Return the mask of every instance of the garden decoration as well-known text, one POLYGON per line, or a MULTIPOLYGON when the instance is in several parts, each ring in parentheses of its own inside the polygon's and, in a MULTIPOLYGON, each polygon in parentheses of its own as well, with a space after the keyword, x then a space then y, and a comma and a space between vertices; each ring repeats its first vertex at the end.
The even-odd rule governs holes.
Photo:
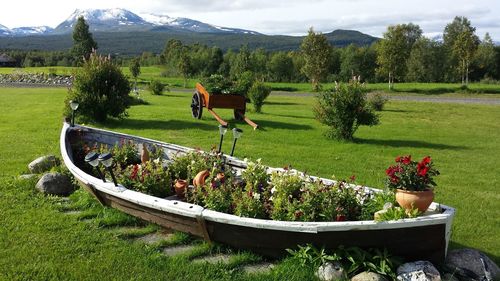
MULTIPOLYGON (((416 217, 387 213, 384 217, 391 223, 374 221, 374 213, 395 202, 393 194, 347 182, 315 177, 290 169, 265 167, 259 160, 254 162, 240 159, 214 151, 208 152, 134 136, 77 125, 72 127, 66 122, 61 132, 61 156, 68 169, 87 191, 96 196, 102 204, 116 208, 132 215, 168 228, 189 233, 207 240, 222 243, 236 248, 250 250, 269 257, 281 257, 287 254, 286 250, 307 243, 327 249, 335 249, 342 245, 346 247, 386 248, 395 255, 414 260, 424 259, 439 263, 444 261, 451 233, 454 208, 432 202, 427 212, 416 217), (85 155, 80 152, 83 146, 91 147, 100 152, 100 161, 110 172, 115 172, 116 178, 111 174, 118 188, 85 171, 84 160, 85 155), (188 186, 179 196, 174 196, 173 180, 182 178, 188 182, 201 172, 204 180, 196 180, 196 187, 188 186), (151 149, 150 160, 143 163, 137 161, 140 151, 137 144, 147 144, 151 149), (114 151, 116 166, 107 150, 114 151), (122 147, 115 148, 118 143, 123 143, 122 147), (134 158, 130 164, 128 158, 134 158)), ((420 175, 435 175, 429 158, 425 158, 413 168, 420 175)), ((241 135, 241 130, 234 129, 233 137, 236 141, 241 135)), ((412 163, 409 158, 400 158, 398 164, 412 163)), ((430 185, 427 181, 417 187, 424 189, 430 185)))
POLYGON ((434 167, 430 156, 425 157, 419 162, 412 160, 411 155, 400 156, 395 159, 396 165, 390 166, 386 171, 387 178, 386 183, 388 188, 395 189, 396 199, 400 206, 408 210, 416 208, 421 212, 425 212, 433 201, 434 197, 433 188, 436 186, 433 177, 440 174, 434 167))
POLYGON ((71 124, 71 126, 74 126, 75 122, 75 118, 76 110, 78 109, 79 105, 79 103, 78 102, 74 100, 70 100, 69 104, 72 111, 71 124))
POLYGON ((234 110, 234 116, 236 120, 243 120, 255 129, 257 129, 258 125, 245 116, 246 106, 246 100, 244 96, 233 94, 211 94, 206 90, 202 84, 198 83, 196 85, 196 90, 192 97, 191 106, 192 115, 194 118, 201 119, 203 111, 203 107, 206 107, 207 109, 221 125, 226 126, 229 124, 213 111, 213 108, 226 108, 234 110))

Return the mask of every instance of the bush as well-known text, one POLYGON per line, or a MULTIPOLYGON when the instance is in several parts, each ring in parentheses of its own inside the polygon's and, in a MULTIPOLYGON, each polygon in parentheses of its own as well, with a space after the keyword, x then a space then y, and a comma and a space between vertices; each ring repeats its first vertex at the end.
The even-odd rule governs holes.
POLYGON ((375 125, 379 123, 378 117, 367 104, 366 99, 366 90, 362 84, 357 81, 353 81, 346 84, 337 84, 334 89, 328 90, 320 93, 317 97, 317 102, 313 110, 315 114, 316 119, 322 123, 329 126, 330 130, 327 132, 327 136, 342 140, 352 140, 354 133, 360 125, 375 125))
POLYGON ((246 71, 238 75, 236 82, 235 80, 231 89, 231 93, 241 95, 245 97, 245 98, 249 98, 248 94, 249 90, 252 86, 253 85, 255 80, 255 76, 253 72, 251 71, 246 71))
POLYGON ((385 104, 385 103, 389 100, 380 93, 375 93, 371 95, 368 100, 369 105, 373 110, 378 111, 382 111, 385 104))
POLYGON ((225 94, 230 93, 231 87, 232 87, 232 83, 229 79, 225 78, 223 75, 215 74, 214 74, 209 77, 206 77, 201 79, 201 83, 208 92, 210 94, 225 94))
POLYGON ((165 88, 165 85, 160 82, 161 81, 155 80, 151 80, 151 81, 148 86, 148 88, 151 92, 151 94, 156 95, 162 95, 163 92, 165 88))
POLYGON ((265 100, 269 95, 271 91, 271 88, 265 85, 264 83, 260 82, 255 82, 249 90, 248 92, 248 96, 250 100, 254 107, 255 112, 260 113, 265 100))
POLYGON ((84 61, 83 66, 76 71, 72 89, 69 90, 65 105, 66 110, 65 112, 66 116, 71 115, 71 109, 67 105, 70 100, 75 100, 79 102, 78 117, 82 116, 94 121, 105 122, 108 116, 115 117, 123 117, 127 115, 126 110, 130 105, 129 93, 131 89, 129 82, 118 66, 113 63, 110 58, 100 56, 93 52, 88 59, 84 61))

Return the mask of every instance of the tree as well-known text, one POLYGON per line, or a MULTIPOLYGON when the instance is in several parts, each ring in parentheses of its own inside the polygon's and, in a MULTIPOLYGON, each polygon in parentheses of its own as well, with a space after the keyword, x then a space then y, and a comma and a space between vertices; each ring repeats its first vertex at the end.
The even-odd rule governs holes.
POLYGON ((81 63, 86 59, 88 59, 93 50, 96 50, 98 46, 97 45, 92 36, 92 33, 89 32, 89 27, 84 18, 80 16, 77 21, 74 28, 72 36, 73 42, 72 53, 74 57, 76 62, 81 63))
POLYGON ((272 54, 270 59, 267 64, 268 73, 268 77, 269 77, 271 81, 280 82, 287 82, 291 81, 293 74, 294 69, 293 68, 293 59, 284 52, 276 52, 272 54))
POLYGON ((486 33, 481 43, 480 43, 475 56, 474 60, 476 79, 488 78, 492 78, 496 76, 496 70, 497 66, 495 46, 489 34, 490 33, 486 33))
POLYGON ((184 88, 187 87, 187 81, 193 70, 192 67, 191 60, 187 51, 183 51, 181 55, 178 62, 178 69, 179 71, 182 75, 184 79, 184 88))
POLYGON ((127 115, 126 110, 130 105, 130 99, 129 95, 130 89, 130 85, 128 80, 117 65, 112 62, 110 57, 104 57, 98 56, 94 51, 77 71, 74 79, 72 88, 69 90, 67 100, 76 100, 79 104, 79 115, 84 116, 92 120, 100 122, 105 122, 108 116, 117 117, 122 117, 127 115))
POLYGON ((468 85, 470 68, 469 67, 472 60, 478 47, 479 43, 479 38, 474 34, 472 30, 464 30, 456 39, 452 48, 452 52, 459 60, 459 69, 460 69, 462 85, 468 85))
POLYGON ((137 78, 140 74, 141 73, 140 64, 140 59, 138 58, 136 58, 132 60, 129 66, 129 70, 135 81, 134 82, 134 90, 137 94, 137 78))
POLYGON ((389 87, 391 90, 393 87, 394 81, 400 81, 405 77, 406 71, 406 62, 409 56, 414 43, 421 37, 422 31, 419 26, 411 23, 407 24, 390 25, 382 37, 384 37, 377 46, 378 55, 377 60, 379 67, 377 70, 380 75, 388 77, 389 87))
POLYGON ((236 80, 243 73, 247 71, 252 70, 251 57, 251 55, 249 51, 247 46, 246 45, 241 47, 239 51, 231 62, 230 75, 233 80, 236 80))
POLYGON ((407 68, 406 81, 413 82, 436 82, 442 80, 444 64, 442 59, 443 55, 443 50, 442 45, 437 42, 424 37, 417 40, 413 47, 407 62, 407 68))
POLYGON ((339 72, 340 78, 344 81, 348 81, 354 77, 360 75, 361 66, 363 58, 362 54, 359 52, 358 48, 353 44, 351 44, 343 49, 341 54, 340 73, 339 72))
POLYGON ((332 48, 327 39, 326 36, 320 33, 315 33, 312 27, 310 28, 307 36, 303 40, 301 44, 301 53, 304 58, 305 62, 302 68, 302 72, 308 77, 312 85, 313 91, 318 91, 320 88, 320 82, 327 76, 329 68, 331 56, 332 48))
POLYGON ((447 24, 444 30, 443 35, 443 44, 446 51, 446 69, 445 73, 447 81, 456 81, 458 77, 463 77, 463 73, 460 64, 462 64, 461 59, 457 56, 456 43, 460 35, 464 32, 474 34, 476 29, 471 25, 471 23, 466 17, 456 16, 451 23, 447 24))

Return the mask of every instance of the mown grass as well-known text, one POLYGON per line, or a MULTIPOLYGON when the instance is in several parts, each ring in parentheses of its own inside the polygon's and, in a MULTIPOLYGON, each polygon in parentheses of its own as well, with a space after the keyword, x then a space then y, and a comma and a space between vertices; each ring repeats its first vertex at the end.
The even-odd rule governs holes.
MULTIPOLYGON (((243 138, 238 142, 235 155, 239 157, 262 158, 263 162, 271 166, 284 166, 290 164, 295 168, 326 177, 346 178, 354 174, 360 184, 376 187, 383 187, 385 169, 399 154, 410 154, 417 158, 431 154, 441 174, 437 179, 436 201, 456 208, 457 212, 453 228, 452 247, 474 247, 486 252, 498 263, 500 259, 500 197, 498 190, 500 175, 497 170, 500 154, 500 111, 498 106, 443 104, 391 101, 381 115, 381 125, 373 127, 361 127, 356 134, 355 143, 344 143, 326 139, 323 134, 326 128, 314 120, 311 108, 315 98, 305 97, 271 96, 263 108, 264 114, 247 113, 248 117, 263 128, 254 132, 247 124, 233 121, 231 110, 215 109, 221 117, 244 130, 243 138)), ((65 217, 43 197, 33 193, 31 184, 9 184, 9 178, 25 171, 27 163, 38 156, 50 153, 59 154, 58 142, 65 89, 22 89, 0 88, 0 124, 0 160, 2 164, 0 194, 2 235, 0 268, 8 268, 11 272, 28 276, 59 277, 65 274, 76 279, 102 276, 113 278, 104 268, 126 267, 130 270, 118 269, 117 279, 131 272, 146 279, 160 273, 172 278, 212 279, 247 278, 238 272, 222 267, 196 268, 191 272, 184 269, 192 267, 187 259, 165 259, 152 250, 130 245, 65 217), (71 269, 57 269, 67 260, 64 255, 69 257, 71 269), (19 263, 30 260, 28 264, 16 269, 19 263), (104 259, 102 266, 95 264, 104 259)), ((173 92, 162 96, 142 95, 150 104, 131 107, 129 119, 111 120, 105 124, 93 124, 100 127, 207 150, 218 142, 217 122, 205 111, 202 120, 192 119, 190 111, 190 94, 173 92)), ((291 279, 305 275, 287 260, 283 267, 267 278, 291 279)), ((230 141, 225 141, 223 151, 230 151, 230 141)))

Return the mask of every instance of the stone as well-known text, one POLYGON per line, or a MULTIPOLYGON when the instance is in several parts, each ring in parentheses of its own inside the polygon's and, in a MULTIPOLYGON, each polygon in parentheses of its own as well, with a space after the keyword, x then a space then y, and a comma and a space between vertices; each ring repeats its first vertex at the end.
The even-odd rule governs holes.
POLYGON ((403 264, 397 268, 397 280, 402 281, 440 281, 441 277, 439 271, 435 268, 433 264, 428 261, 418 261, 414 262, 411 262, 403 264))
POLYGON ((446 271, 454 275, 459 279, 472 280, 495 280, 500 279, 500 271, 499 266, 495 264, 492 260, 483 253, 474 249, 466 248, 464 249, 458 249, 450 251, 447 256, 444 267, 446 271))
POLYGON ((199 258, 193 260, 193 262, 204 263, 214 264, 225 263, 223 264, 228 263, 231 258, 231 255, 225 254, 217 254, 215 255, 211 255, 199 258))
POLYGON ((358 274, 351 278, 351 281, 388 281, 387 278, 380 274, 372 272, 365 271, 358 274))
POLYGON ((136 240, 149 245, 156 244, 162 241, 170 239, 170 238, 172 235, 172 233, 157 232, 155 233, 147 234, 147 235, 137 238, 136 240))
POLYGON ((246 265, 242 267, 242 271, 248 274, 265 273, 269 272, 270 271, 274 268, 274 264, 268 262, 264 262, 262 263, 252 264, 246 265))
POLYGON ((20 175, 19 178, 19 179, 24 180, 30 180, 35 178, 38 177, 38 174, 22 174, 24 175, 20 175))
POLYGON ((184 254, 190 252, 196 248, 195 246, 191 245, 177 245, 179 246, 168 247, 163 249, 162 252, 167 256, 174 256, 184 254))
POLYGON ((316 275, 320 280, 325 281, 341 280, 345 278, 344 269, 343 269, 341 264, 337 262, 326 262, 319 267, 316 273, 316 275))
POLYGON ((28 165, 30 172, 35 174, 37 173, 41 173, 49 171, 52 168, 59 165, 59 159, 57 158, 53 155, 46 155, 48 156, 43 156, 38 158, 34 160, 30 163, 28 165))
POLYGON ((48 173, 43 175, 37 183, 36 188, 41 192, 45 194, 64 196, 66 196, 70 194, 74 191, 74 187, 69 177, 63 174, 59 173, 48 173))

